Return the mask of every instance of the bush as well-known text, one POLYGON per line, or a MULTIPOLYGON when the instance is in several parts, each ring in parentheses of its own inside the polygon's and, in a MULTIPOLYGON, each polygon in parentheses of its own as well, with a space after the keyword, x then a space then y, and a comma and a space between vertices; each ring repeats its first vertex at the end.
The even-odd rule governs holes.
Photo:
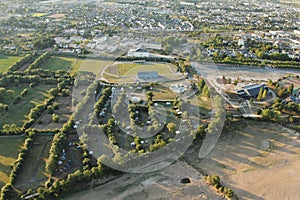
POLYGON ((56 123, 59 122, 60 119, 58 115, 54 114, 52 116, 52 121, 56 123))
POLYGON ((54 107, 52 106, 48 106, 48 113, 50 114, 54 114, 54 107))

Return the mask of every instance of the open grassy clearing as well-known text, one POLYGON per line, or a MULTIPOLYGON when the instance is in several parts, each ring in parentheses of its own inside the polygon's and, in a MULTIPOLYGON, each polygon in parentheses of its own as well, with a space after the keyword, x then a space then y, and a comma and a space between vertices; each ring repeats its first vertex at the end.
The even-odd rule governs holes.
POLYGON ((162 85, 158 85, 160 86, 156 86, 153 90, 153 96, 154 94, 153 99, 155 101, 173 101, 175 99, 176 95, 176 94, 167 87, 162 85))
POLYGON ((10 56, 0 55, 0 73, 2 72, 6 72, 11 65, 12 65, 23 58, 24 57, 18 56, 10 56))
POLYGON ((5 88, 8 90, 13 90, 15 95, 16 96, 20 95, 22 91, 26 88, 29 88, 29 84, 18 84, 18 86, 12 85, 9 86, 5 88))
POLYGON ((87 60, 82 60, 78 62, 74 68, 78 69, 75 71, 86 71, 91 72, 97 75, 98 77, 100 74, 100 73, 105 66, 111 63, 111 61, 101 60, 85 59, 87 60))
POLYGON ((72 69, 73 67, 74 62, 75 64, 76 59, 72 58, 62 57, 52 57, 48 59, 47 62, 42 65, 42 69, 45 69, 53 71, 61 70, 68 71, 72 69))
POLYGON ((49 176, 50 175, 45 172, 46 160, 49 156, 49 152, 53 138, 53 136, 36 136, 34 143, 32 144, 28 153, 24 161, 25 164, 22 167, 19 174, 18 174, 16 182, 16 188, 21 191, 25 191, 29 189, 37 186, 41 183, 45 182, 49 176))
POLYGON ((24 135, 23 137, 1 137, 0 140, 0 188, 4 186, 9 180, 10 170, 11 172, 11 166, 16 159, 18 155, 20 147, 22 146, 25 140, 25 139, 24 135))
POLYGON ((16 104, 11 104, 9 107, 9 112, 0 118, 0 128, 2 128, 4 124, 11 124, 13 123, 17 125, 17 126, 21 126, 26 119, 28 114, 29 114, 30 109, 34 107, 35 105, 44 102, 42 101, 48 97, 49 97, 48 90, 56 86, 45 85, 41 85, 33 88, 30 88, 27 94, 23 97, 22 97, 20 102, 16 104))

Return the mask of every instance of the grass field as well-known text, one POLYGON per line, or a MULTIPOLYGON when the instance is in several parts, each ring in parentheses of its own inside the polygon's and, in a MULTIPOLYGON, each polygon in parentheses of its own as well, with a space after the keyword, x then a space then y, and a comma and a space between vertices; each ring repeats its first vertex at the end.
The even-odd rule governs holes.
POLYGON ((111 61, 99 60, 85 59, 87 60, 79 60, 79 62, 74 66, 74 70, 77 71, 88 71, 93 73, 97 75, 99 75, 103 68, 104 67, 109 64, 111 63, 111 61))
POLYGON ((16 56, 8 56, 0 55, 0 73, 2 72, 6 72, 10 66, 18 61, 24 57, 16 56))
POLYGON ((16 126, 21 126, 29 113, 30 109, 34 107, 37 104, 42 103, 43 100, 48 97, 48 90, 54 87, 54 86, 45 85, 41 85, 34 88, 30 88, 27 94, 23 97, 19 103, 10 105, 9 110, 9 112, 5 115, 0 117, 0 128, 2 128, 4 124, 9 124, 14 123, 18 125, 16 126))
POLYGON ((4 186, 9 180, 9 175, 11 170, 11 166, 16 159, 18 155, 19 152, 18 151, 20 147, 24 143, 25 137, 17 137, 19 138, 13 137, 1 137, 0 140, 0 188, 4 186))
POLYGON ((49 151, 51 144, 52 139, 53 141, 53 136, 37 136, 26 157, 24 163, 25 163, 21 169, 16 181, 16 188, 22 191, 25 191, 30 188, 38 186, 39 184, 43 182, 47 179, 49 175, 45 172, 46 160, 49 156, 49 151))
POLYGON ((77 59, 72 58, 60 57, 51 57, 42 67, 42 69, 45 69, 53 71, 61 70, 68 71, 72 69, 74 64, 76 60, 77 59))
POLYGON ((153 99, 155 101, 173 101, 175 99, 176 95, 173 91, 169 90, 169 88, 165 86, 159 85, 160 86, 156 86, 153 91, 153 96, 154 94, 153 99))
POLYGON ((105 65, 109 64, 109 61, 98 60, 86 59, 80 59, 65 57, 60 57, 52 56, 42 67, 43 69, 47 69, 53 71, 60 70, 69 71, 72 75, 76 73, 78 71, 86 71, 91 72, 95 74, 99 74, 102 69, 105 65))

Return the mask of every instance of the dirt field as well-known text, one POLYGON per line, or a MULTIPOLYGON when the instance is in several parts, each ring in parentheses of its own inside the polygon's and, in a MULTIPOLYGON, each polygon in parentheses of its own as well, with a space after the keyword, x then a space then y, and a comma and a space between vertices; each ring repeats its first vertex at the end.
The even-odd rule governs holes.
POLYGON ((25 191, 29 189, 30 188, 35 187, 43 183, 48 179, 49 175, 45 171, 45 166, 46 162, 45 161, 49 156, 49 151, 53 137, 54 136, 37 136, 37 137, 31 147, 26 158, 25 159, 25 164, 21 169, 17 178, 16 184, 16 188, 21 191, 25 191))
POLYGON ((157 200, 162 199, 183 200, 188 199, 186 200, 215 199, 213 200, 225 199, 218 195, 203 181, 203 177, 193 168, 184 162, 179 161, 158 172, 154 172, 149 174, 126 174, 103 185, 90 190, 76 194, 64 199, 69 200, 81 200, 92 199, 115 200, 157 200), (184 184, 180 183, 181 178, 189 178, 192 183, 184 184))
POLYGON ((54 123, 52 120, 52 114, 49 114, 47 110, 44 112, 38 120, 38 121, 41 120, 42 122, 42 124, 35 123, 33 127, 37 129, 44 130, 48 129, 51 130, 58 128, 61 128, 63 124, 67 122, 72 113, 72 107, 71 102, 72 96, 70 95, 67 97, 58 97, 55 102, 59 104, 59 110, 55 110, 54 113, 59 116, 60 119, 58 123, 54 123))
POLYGON ((220 175, 222 182, 228 187, 233 189, 240 199, 298 199, 300 195, 300 143, 299 136, 295 135, 295 131, 290 130, 278 125, 270 123, 265 123, 250 121, 246 121, 235 130, 228 129, 223 132, 223 136, 214 149, 206 158, 200 161, 195 161, 195 165, 199 166, 201 169, 209 174, 215 174, 220 175))

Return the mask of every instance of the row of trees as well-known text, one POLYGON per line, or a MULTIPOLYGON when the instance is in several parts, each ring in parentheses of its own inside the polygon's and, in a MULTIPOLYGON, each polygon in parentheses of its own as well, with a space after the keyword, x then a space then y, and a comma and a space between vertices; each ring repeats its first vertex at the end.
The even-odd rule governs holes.
POLYGON ((104 178, 106 176, 110 174, 110 170, 99 162, 98 161, 98 165, 90 169, 84 170, 78 170, 73 173, 69 174, 66 178, 58 180, 54 180, 50 178, 47 182, 46 182, 44 187, 40 187, 36 190, 39 195, 39 199, 53 199, 58 197, 64 194, 67 194, 71 192, 74 192, 80 189, 81 190, 84 188, 88 188, 90 185, 85 184, 92 181, 92 180, 104 178))
POLYGON ((41 67, 39 66, 50 57, 50 53, 48 52, 46 52, 40 56, 31 64, 30 64, 26 70, 27 71, 33 70, 33 69, 41 67))
POLYGON ((12 85, 13 82, 17 87, 20 84, 33 84, 33 86, 36 85, 43 84, 50 85, 54 85, 61 81, 56 78, 50 77, 46 78, 42 77, 38 74, 39 75, 24 75, 8 74, 10 75, 2 76, 0 79, 0 87, 7 87, 12 85))
POLYGON ((20 60, 15 63, 8 68, 9 71, 15 71, 17 70, 24 65, 29 62, 35 57, 35 53, 31 53, 33 54, 29 54, 24 57, 20 60))
POLYGON ((262 89, 261 87, 258 95, 257 98, 258 102, 259 101, 266 98, 267 96, 267 90, 266 89, 262 87, 262 89))
POLYGON ((29 132, 27 138, 24 143, 16 161, 13 163, 11 173, 10 171, 9 182, 2 188, 1 193, 1 197, 0 199, 5 199, 3 200, 10 199, 16 199, 17 195, 18 195, 16 191, 15 192, 14 187, 16 180, 16 178, 20 170, 20 169, 24 163, 24 160, 34 139, 35 135, 35 132, 29 132))
POLYGON ((49 153, 49 158, 47 159, 46 166, 46 171, 52 175, 55 171, 56 170, 60 155, 62 154, 62 149, 66 146, 67 140, 67 134, 69 134, 73 133, 74 120, 73 115, 68 121, 68 122, 64 124, 61 130, 55 135, 51 144, 50 150, 49 153))
POLYGON ((102 93, 100 97, 96 103, 95 102, 94 108, 97 116, 99 116, 100 113, 103 109, 111 94, 112 94, 111 89, 112 88, 108 87, 104 89, 103 88, 102 93))
POLYGON ((226 197, 232 199, 237 199, 237 197, 232 190, 222 185, 221 182, 220 177, 216 175, 211 175, 213 176, 207 175, 209 176, 205 176, 205 179, 207 183, 208 184, 214 187, 219 193, 224 195, 226 197))

